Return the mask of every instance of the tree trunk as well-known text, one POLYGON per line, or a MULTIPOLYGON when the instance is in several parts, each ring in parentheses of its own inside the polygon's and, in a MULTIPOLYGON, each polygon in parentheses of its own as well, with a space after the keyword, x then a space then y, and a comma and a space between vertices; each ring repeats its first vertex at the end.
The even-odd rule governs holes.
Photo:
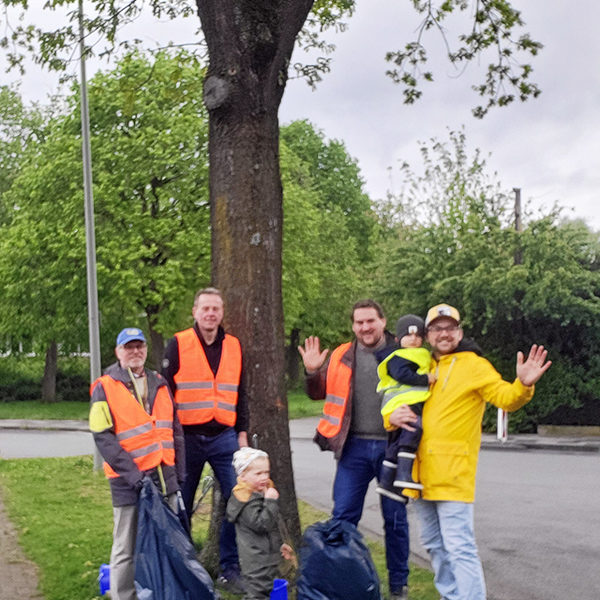
POLYGON ((57 359, 57 343, 53 340, 48 346, 46 351, 44 373, 42 383, 42 402, 45 403, 57 402, 56 393, 57 359))
POLYGON ((153 328, 152 319, 148 319, 149 325, 149 332, 151 347, 151 366, 159 372, 161 371, 164 352, 164 339, 162 335, 153 328))
POLYGON ((281 494, 280 505, 287 527, 295 541, 299 540, 300 530, 292 470, 285 382, 285 360, 281 274, 282 252, 283 197, 279 166, 279 132, 278 111, 287 78, 287 69, 296 37, 312 6, 314 0, 197 0, 198 11, 208 48, 210 62, 204 88, 204 98, 209 114, 209 144, 213 282, 224 294, 226 327, 241 340, 244 353, 245 386, 250 398, 250 435, 257 433, 259 447, 268 452, 271 458, 272 477, 281 494))
POLYGON ((300 342, 300 330, 297 328, 293 328, 290 333, 290 342, 287 351, 287 368, 288 388, 293 389, 297 387, 299 380, 300 369, 299 366, 299 354, 297 348, 300 342))
POLYGON ((224 516, 225 504, 218 482, 215 480, 212 492, 211 516, 208 534, 205 542, 202 547, 199 558, 201 563, 215 580, 219 574, 219 534, 224 516))

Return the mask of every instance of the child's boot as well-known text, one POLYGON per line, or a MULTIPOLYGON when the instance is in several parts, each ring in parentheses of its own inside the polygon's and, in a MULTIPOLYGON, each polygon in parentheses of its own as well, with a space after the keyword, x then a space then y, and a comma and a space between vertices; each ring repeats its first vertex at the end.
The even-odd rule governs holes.
POLYGON ((395 488, 400 488, 415 489, 419 490, 423 489, 423 485, 412 480, 412 473, 413 463, 416 456, 414 453, 404 452, 399 452, 397 456, 397 469, 395 475, 395 479, 393 484, 395 488))
POLYGON ((400 494, 398 490, 394 488, 394 482, 397 470, 397 465, 391 461, 383 460, 380 477, 376 492, 382 495, 405 504, 407 503, 408 498, 400 494))

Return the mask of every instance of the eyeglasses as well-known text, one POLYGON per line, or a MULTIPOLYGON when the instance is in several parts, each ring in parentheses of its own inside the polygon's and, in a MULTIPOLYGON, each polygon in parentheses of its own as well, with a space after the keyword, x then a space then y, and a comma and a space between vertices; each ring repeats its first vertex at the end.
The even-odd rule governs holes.
POLYGON ((146 349, 147 346, 145 342, 139 341, 131 341, 121 347, 128 352, 132 352, 146 349))
POLYGON ((458 325, 449 325, 444 327, 438 326, 432 326, 428 328, 428 332, 435 333, 433 334, 438 334, 444 332, 449 333, 453 333, 457 332, 460 328, 460 326, 458 325))

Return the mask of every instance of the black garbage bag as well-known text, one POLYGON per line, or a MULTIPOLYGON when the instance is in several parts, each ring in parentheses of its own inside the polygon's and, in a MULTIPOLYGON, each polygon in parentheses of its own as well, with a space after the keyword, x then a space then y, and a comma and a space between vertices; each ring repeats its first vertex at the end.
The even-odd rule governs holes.
POLYGON ((145 480, 138 501, 139 512, 135 554, 135 582, 136 592, 139 600, 215 600, 216 597, 211 577, 197 559, 193 545, 178 517, 165 502, 156 486, 149 480, 145 480))
POLYGON ((349 522, 332 519, 325 522, 318 522, 308 527, 305 531, 299 553, 300 565, 300 572, 297 582, 297 600, 381 600, 379 579, 369 551, 356 527, 349 522))

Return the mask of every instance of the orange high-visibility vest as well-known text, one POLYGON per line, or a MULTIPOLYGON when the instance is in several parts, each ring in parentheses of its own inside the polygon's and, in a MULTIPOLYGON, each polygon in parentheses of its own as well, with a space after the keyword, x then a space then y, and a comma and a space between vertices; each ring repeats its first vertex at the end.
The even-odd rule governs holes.
POLYGON ((212 372, 201 343, 194 329, 191 328, 175 334, 178 342, 179 358, 179 370, 174 377, 176 388, 174 396, 179 420, 184 425, 204 424, 214 419, 225 426, 234 426, 237 418, 237 410, 238 392, 242 367, 242 354, 239 339, 226 333, 222 345, 221 359, 216 375, 212 372))
POLYGON ((327 371, 326 382, 326 397, 322 416, 317 427, 317 431, 327 438, 335 437, 341 430, 343 417, 347 409, 352 375, 352 369, 340 360, 353 343, 349 342, 341 345, 333 351, 330 360, 327 371))
MULTIPOLYGON (((175 456, 173 432, 173 404, 166 386, 159 387, 152 409, 152 413, 148 414, 124 384, 105 374, 96 381, 102 383, 107 401, 112 415, 116 436, 122 448, 129 453, 140 470, 145 471, 156 467, 162 463, 172 466, 175 464, 175 456)), ((120 476, 104 461, 104 470, 107 477, 114 478, 120 476)))

